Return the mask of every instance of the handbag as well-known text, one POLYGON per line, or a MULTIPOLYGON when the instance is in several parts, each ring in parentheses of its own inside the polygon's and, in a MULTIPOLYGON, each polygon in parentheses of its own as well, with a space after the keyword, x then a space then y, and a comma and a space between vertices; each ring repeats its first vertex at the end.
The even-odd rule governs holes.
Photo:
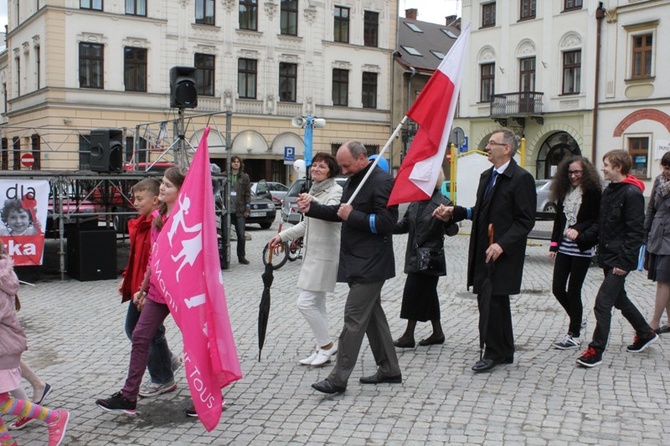
POLYGON ((436 251, 426 247, 418 247, 415 249, 416 259, 416 266, 418 271, 423 272, 442 272, 446 270, 446 263, 443 249, 436 251))

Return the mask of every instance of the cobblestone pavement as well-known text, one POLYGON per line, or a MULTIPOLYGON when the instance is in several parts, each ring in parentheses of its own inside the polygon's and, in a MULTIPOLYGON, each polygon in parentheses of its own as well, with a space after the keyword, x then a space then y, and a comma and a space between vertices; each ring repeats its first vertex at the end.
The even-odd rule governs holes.
MULTIPOLYGON (((126 309, 116 292, 117 280, 90 282, 53 279, 36 280, 35 287, 23 286, 20 293, 24 309, 19 313, 29 338, 30 349, 23 358, 54 387, 48 406, 66 408, 73 413, 65 445, 271 445, 332 444, 363 445, 521 444, 540 445, 596 444, 601 445, 668 444, 670 431, 669 393, 670 381, 668 339, 663 339, 642 353, 634 354, 624 351, 635 335, 620 313, 615 311, 609 345, 602 364, 592 370, 574 366, 579 351, 556 351, 551 344, 567 330, 567 318, 551 293, 551 268, 547 241, 529 240, 521 295, 513 298, 513 315, 517 354, 513 365, 500 366, 492 373, 474 375, 470 368, 478 357, 477 313, 476 298, 465 289, 468 224, 462 225, 460 234, 447 240, 448 276, 439 280, 443 324, 447 339, 444 345, 402 350, 398 352, 404 380, 402 385, 361 386, 358 377, 376 372, 375 364, 366 339, 345 395, 327 397, 312 390, 310 384, 326 377, 331 366, 314 369, 297 365, 297 360, 309 354, 313 340, 307 325, 296 308, 296 281, 301 262, 288 263, 274 274, 269 332, 260 363, 257 358, 257 311, 262 288, 261 246, 276 232, 277 222, 268 231, 248 227, 253 239, 247 243, 249 267, 234 262, 224 273, 226 293, 244 377, 224 391, 228 406, 216 430, 208 433, 196 419, 186 418, 183 412, 190 400, 183 368, 177 374, 178 391, 138 402, 139 416, 108 414, 95 406, 94 399, 107 396, 121 388, 127 370, 130 346, 123 329, 126 309)), ((387 282, 383 290, 383 304, 395 338, 403 332, 406 321, 398 319, 405 276, 402 272, 406 236, 394 236, 397 277, 387 282)), ((628 292, 646 316, 651 317, 655 286, 636 270, 628 279, 628 292)), ((585 316, 588 322, 587 338, 594 328, 593 301, 603 274, 595 267, 589 272, 584 290, 585 316)), ((331 331, 335 337, 341 328, 346 286, 339 283, 335 293, 328 296, 331 331)), ((20 445, 46 444, 46 428, 37 423, 13 434, 20 445)), ((172 350, 181 351, 181 334, 169 317, 166 323, 172 350)), ((418 324, 416 340, 430 335, 430 323, 418 324)), ((540 221, 536 227, 547 230, 551 223, 540 221)))

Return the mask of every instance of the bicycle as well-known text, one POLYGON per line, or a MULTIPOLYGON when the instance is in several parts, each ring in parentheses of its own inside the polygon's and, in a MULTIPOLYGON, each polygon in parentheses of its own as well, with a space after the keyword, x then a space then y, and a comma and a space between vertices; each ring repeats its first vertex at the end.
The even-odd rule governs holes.
MULTIPOLYGON (((301 258, 302 258, 303 236, 295 239, 286 241, 274 246, 272 249, 272 265, 274 270, 281 268, 288 261, 292 262, 301 258)), ((269 261, 270 248, 267 243, 263 249, 262 258, 264 265, 268 265, 269 261)))

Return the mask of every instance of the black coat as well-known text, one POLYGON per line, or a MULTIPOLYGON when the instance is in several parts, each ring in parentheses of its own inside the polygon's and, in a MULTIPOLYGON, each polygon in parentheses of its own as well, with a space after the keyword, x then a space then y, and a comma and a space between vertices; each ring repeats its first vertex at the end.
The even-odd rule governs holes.
MULTIPOLYGON (((395 265, 392 238, 393 229, 398 219, 398 205, 386 208, 393 185, 393 180, 390 175, 380 168, 376 166, 352 203, 353 209, 347 221, 343 221, 341 229, 340 258, 337 282, 353 283, 351 282, 368 283, 379 282, 395 276, 395 265)), ((306 216, 331 221, 341 221, 337 215, 339 205, 326 206, 313 201, 306 216)), ((341 203, 347 202, 371 166, 371 165, 349 178, 343 188, 341 203)))
MULTIPOLYGON (((492 281, 492 294, 497 295, 508 295, 520 293, 525 256, 527 237, 535 223, 535 217, 537 197, 534 180, 531 174, 522 168, 512 159, 503 173, 499 175, 491 193, 485 198, 484 193, 492 174, 492 168, 483 172, 478 186, 476 203, 472 210, 472 230, 469 247, 467 287, 472 286, 475 293, 480 293, 480 287, 487 275, 485 264, 485 253, 488 246, 488 224, 494 223, 494 242, 499 244, 504 251, 496 261, 492 281)), ((454 210, 454 220, 459 221, 466 218, 467 213, 465 208, 457 206, 454 210)))
POLYGON ((645 231, 644 227, 645 213, 644 197, 641 190, 635 185, 623 182, 609 183, 602 195, 598 224, 591 227, 586 236, 591 240, 598 239, 598 262, 600 267, 607 269, 616 267, 626 271, 631 271, 637 268, 639 257, 639 251, 645 237, 645 231))
MULTIPOLYGON (((446 223, 432 216, 433 211, 441 204, 448 206, 452 204, 450 200, 443 196, 439 190, 435 190, 430 200, 415 202, 410 204, 402 219, 395 225, 394 234, 408 233, 404 273, 418 273, 416 262, 416 247, 430 248, 432 251, 439 252, 444 259, 444 234, 452 236, 458 232, 458 226, 453 221, 446 223)), ((442 262, 445 266, 441 271, 419 272, 422 274, 442 276, 446 275, 446 261, 442 262)))
MULTIPOLYGON (((576 223, 570 227, 578 231, 579 235, 575 241, 580 250, 584 251, 594 246, 595 243, 587 241, 585 235, 591 226, 596 225, 599 217, 601 195, 602 193, 599 188, 593 188, 588 190, 584 190, 582 194, 582 202, 576 217, 576 223)), ((552 231, 550 251, 558 251, 559 246, 563 239, 563 235, 566 228, 566 218, 563 205, 563 200, 559 200, 557 204, 557 212, 552 231)))

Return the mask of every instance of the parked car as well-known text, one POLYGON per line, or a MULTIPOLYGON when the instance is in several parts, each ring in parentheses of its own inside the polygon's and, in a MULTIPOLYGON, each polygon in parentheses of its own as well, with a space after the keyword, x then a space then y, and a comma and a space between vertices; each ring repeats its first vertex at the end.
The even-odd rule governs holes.
POLYGON ((281 208, 283 200, 290 188, 280 182, 271 182, 263 180, 251 184, 251 190, 260 197, 271 198, 277 209, 281 208))
POLYGON ((246 220, 246 224, 259 224, 261 228, 266 229, 270 228, 276 217, 276 209, 274 203, 270 199, 257 196, 253 191, 251 194, 251 206, 250 213, 246 220))
POLYGON ((537 204, 536 213, 538 219, 553 219, 557 210, 557 205, 550 198, 552 179, 540 179, 535 181, 537 197, 537 204))

